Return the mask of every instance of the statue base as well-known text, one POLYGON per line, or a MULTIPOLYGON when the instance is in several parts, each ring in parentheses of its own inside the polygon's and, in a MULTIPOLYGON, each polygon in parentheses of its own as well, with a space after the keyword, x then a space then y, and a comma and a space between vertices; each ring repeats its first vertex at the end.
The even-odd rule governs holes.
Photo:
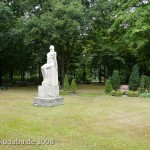
POLYGON ((42 98, 51 97, 55 97, 59 96, 59 86, 45 86, 41 85, 43 86, 38 86, 38 97, 42 98))
POLYGON ((43 81, 41 86, 38 86, 38 97, 34 97, 34 106, 40 106, 47 107, 59 105, 64 104, 63 99, 63 98, 59 96, 59 86, 57 85, 49 85, 49 82, 47 81, 43 81))
POLYGON ((63 97, 58 96, 58 97, 45 98, 35 97, 34 100, 34 104, 32 105, 37 106, 50 107, 64 104, 63 97))

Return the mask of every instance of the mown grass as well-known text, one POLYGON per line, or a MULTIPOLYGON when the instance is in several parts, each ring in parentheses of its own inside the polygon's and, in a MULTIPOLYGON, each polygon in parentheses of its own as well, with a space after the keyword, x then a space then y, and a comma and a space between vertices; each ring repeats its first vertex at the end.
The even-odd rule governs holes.
POLYGON ((104 93, 104 87, 97 85, 80 85, 76 95, 63 95, 64 99, 64 105, 46 108, 33 106, 33 99, 37 94, 37 87, 23 87, 9 88, 9 90, 0 90, 0 140, 9 139, 13 139, 26 140, 31 139, 35 140, 46 139, 54 139, 54 145, 0 145, 0 149, 5 150, 5 149, 10 150, 14 149, 17 150, 37 150, 52 150, 50 149, 59 150, 145 150, 149 149, 150 145, 150 98, 144 99, 140 98, 118 97, 106 96, 104 93))

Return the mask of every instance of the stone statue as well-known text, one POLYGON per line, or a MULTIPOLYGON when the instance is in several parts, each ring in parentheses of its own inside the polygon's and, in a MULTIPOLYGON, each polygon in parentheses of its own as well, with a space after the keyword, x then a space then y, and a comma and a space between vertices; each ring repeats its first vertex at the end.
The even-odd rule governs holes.
POLYGON ((47 63, 45 64, 41 67, 41 71, 43 76, 43 84, 42 82, 43 86, 45 83, 45 85, 58 86, 58 69, 56 56, 56 52, 54 51, 54 47, 52 44, 49 49, 50 49, 50 51, 47 55, 47 63))
POLYGON ((41 86, 38 86, 38 97, 35 97, 34 100, 34 105, 37 106, 46 106, 46 107, 58 105, 63 104, 63 98, 59 96, 59 91, 58 78, 58 74, 57 57, 56 59, 57 55, 55 51, 54 52, 54 47, 52 44, 49 48, 50 50, 51 51, 47 53, 47 63, 42 66, 41 69, 42 74, 43 78, 43 81, 41 86))

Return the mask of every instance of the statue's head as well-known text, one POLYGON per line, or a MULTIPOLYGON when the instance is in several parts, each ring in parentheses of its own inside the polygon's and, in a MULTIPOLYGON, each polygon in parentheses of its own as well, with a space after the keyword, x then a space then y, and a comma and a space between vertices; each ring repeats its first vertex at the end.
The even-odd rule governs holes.
POLYGON ((50 51, 54 51, 54 46, 53 45, 49 45, 51 46, 49 47, 50 51))

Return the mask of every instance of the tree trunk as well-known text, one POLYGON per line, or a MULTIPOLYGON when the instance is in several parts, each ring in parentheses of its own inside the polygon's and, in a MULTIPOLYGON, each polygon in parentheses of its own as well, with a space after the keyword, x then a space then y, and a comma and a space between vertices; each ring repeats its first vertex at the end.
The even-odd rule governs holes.
POLYGON ((104 64, 104 83, 106 79, 106 66, 104 64))
POLYGON ((86 82, 86 76, 85 65, 83 67, 83 80, 85 84, 86 82))
POLYGON ((101 83, 101 73, 102 75, 101 71, 102 73, 101 64, 99 67, 99 83, 101 83))
POLYGON ((13 79, 13 69, 10 69, 9 74, 9 82, 12 83, 13 79))
POLYGON ((76 72, 74 68, 73 72, 74 76, 74 80, 76 77, 76 72))
POLYGON ((2 85, 2 64, 0 62, 0 85, 2 85))
POLYGON ((64 85, 64 78, 65 74, 64 65, 64 49, 62 47, 61 56, 61 61, 60 59, 61 63, 61 83, 63 87, 64 85))
POLYGON ((68 74, 69 70, 70 60, 74 49, 75 41, 75 39, 76 41, 75 36, 71 44, 70 44, 68 40, 67 45, 67 61, 66 74, 68 74))
POLYGON ((38 66, 38 71, 39 79, 39 83, 43 82, 42 81, 41 70, 41 63, 39 63, 38 66))
POLYGON ((23 67, 22 74, 22 78, 23 76, 22 80, 22 84, 24 84, 25 78, 25 69, 23 67))
POLYGON ((20 71, 20 75, 21 85, 24 85, 25 75, 25 69, 23 67, 20 71))

